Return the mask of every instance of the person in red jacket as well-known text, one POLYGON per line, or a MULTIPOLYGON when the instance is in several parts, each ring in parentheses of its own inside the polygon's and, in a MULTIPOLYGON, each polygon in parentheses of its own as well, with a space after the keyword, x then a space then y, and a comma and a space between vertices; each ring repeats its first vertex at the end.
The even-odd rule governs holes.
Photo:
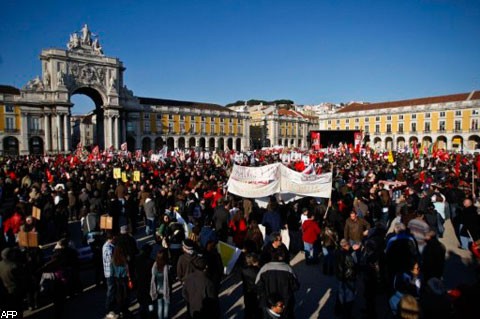
POLYGON ((321 233, 321 230, 318 224, 313 217, 313 213, 307 210, 307 219, 303 223, 301 227, 302 229, 302 238, 304 245, 305 256, 306 264, 314 264, 317 260, 318 252, 317 246, 317 242, 321 233))

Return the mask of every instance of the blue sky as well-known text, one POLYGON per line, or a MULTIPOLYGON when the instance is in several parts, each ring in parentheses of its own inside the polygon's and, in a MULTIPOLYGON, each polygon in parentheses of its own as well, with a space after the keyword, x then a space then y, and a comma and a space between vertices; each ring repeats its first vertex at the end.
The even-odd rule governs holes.
MULTIPOLYGON (((259 99, 291 99, 300 104, 358 101, 378 102, 465 92, 480 88, 480 0, 391 0, 387 1, 339 0, 234 0, 78 1, 8 1, 2 1, 0 13, 0 83, 20 87, 41 72, 39 57, 42 49, 52 47, 65 48, 70 33, 77 31, 87 22, 93 33, 99 34, 105 55, 120 58, 127 69, 124 74, 125 84, 138 96, 196 101, 224 104, 238 100, 259 99)), ((75 97, 74 102, 85 103, 75 97)))

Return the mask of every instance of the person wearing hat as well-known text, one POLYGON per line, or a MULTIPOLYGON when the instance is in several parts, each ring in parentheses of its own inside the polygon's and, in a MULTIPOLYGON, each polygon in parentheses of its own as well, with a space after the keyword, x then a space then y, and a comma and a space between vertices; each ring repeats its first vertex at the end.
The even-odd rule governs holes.
POLYGON ((176 270, 177 278, 183 283, 187 275, 194 271, 192 265, 194 260, 198 258, 195 248, 195 243, 190 239, 184 239, 182 245, 183 254, 179 257, 176 270))

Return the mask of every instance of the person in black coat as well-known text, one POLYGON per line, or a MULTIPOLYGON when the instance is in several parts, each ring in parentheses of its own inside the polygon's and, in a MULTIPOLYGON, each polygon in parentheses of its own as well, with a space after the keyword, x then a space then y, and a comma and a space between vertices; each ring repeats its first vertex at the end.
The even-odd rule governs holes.
POLYGON ((480 238, 480 216, 479 218, 477 207, 473 205, 472 199, 466 198, 463 202, 463 208, 458 213, 457 219, 457 223, 459 230, 460 241, 463 249, 469 249, 469 244, 471 240, 475 241, 480 238))
POLYGON ((426 245, 423 251, 422 256, 422 270, 425 283, 431 278, 442 278, 444 270, 446 249, 444 245, 439 241, 434 231, 429 231, 425 237, 426 245))
POLYGON ((244 318, 247 319, 255 319, 260 317, 260 311, 261 309, 259 305, 258 298, 257 289, 255 283, 256 277, 260 269, 259 266, 259 260, 258 256, 254 253, 250 253, 245 257, 246 265, 241 271, 241 276, 243 285, 244 305, 245 303, 244 318))
POLYGON ((150 290, 151 272, 153 261, 150 257, 152 250, 152 245, 146 244, 142 246, 140 253, 136 258, 135 263, 135 276, 137 292, 137 299, 140 305, 140 318, 148 318, 148 307, 152 302, 150 295, 150 290))

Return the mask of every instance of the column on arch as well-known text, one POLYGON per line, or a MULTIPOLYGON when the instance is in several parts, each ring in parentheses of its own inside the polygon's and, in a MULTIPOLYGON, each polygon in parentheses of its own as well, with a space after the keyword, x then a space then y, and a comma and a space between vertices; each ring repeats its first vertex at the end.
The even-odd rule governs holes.
MULTIPOLYGON (((112 140, 115 149, 119 149, 119 136, 120 132, 119 121, 119 117, 118 115, 114 115, 112 118, 113 130, 113 142, 112 140)), ((121 143, 126 142, 122 140, 121 143)))
POLYGON ((50 115, 46 114, 44 114, 44 148, 45 146, 44 152, 47 153, 51 151, 51 137, 52 135, 50 121, 50 115))
POLYGON ((68 114, 64 114, 63 117, 63 125, 64 139, 64 143, 63 148, 64 152, 69 152, 71 148, 70 146, 71 144, 71 138, 70 125, 69 116, 68 114))
POLYGON ((22 111, 21 114, 21 144, 22 144, 20 149, 19 150, 20 154, 27 154, 29 153, 29 149, 28 130, 29 130, 28 126, 28 122, 27 113, 22 111))
POLYGON ((110 114, 105 111, 104 118, 104 144, 105 149, 111 148, 109 147, 112 146, 111 137, 112 126, 111 123, 111 118, 110 114))

